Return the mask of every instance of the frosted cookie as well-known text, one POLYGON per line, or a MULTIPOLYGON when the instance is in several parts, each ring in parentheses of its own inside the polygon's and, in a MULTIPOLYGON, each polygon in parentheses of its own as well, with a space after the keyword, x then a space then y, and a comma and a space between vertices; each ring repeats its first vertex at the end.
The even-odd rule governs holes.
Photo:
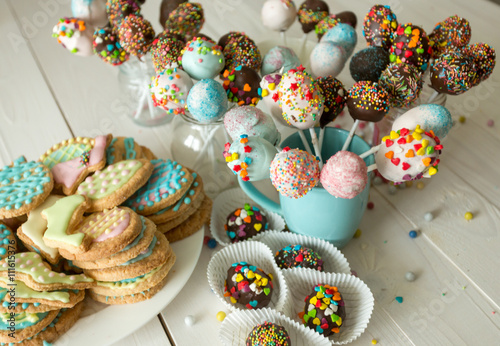
POLYGON ((111 140, 109 145, 106 150, 106 163, 109 165, 125 160, 135 159, 139 159, 144 158, 142 151, 142 147, 135 142, 133 138, 128 137, 116 137, 111 140))
POLYGON ((115 208, 94 213, 84 219, 79 225, 75 232, 84 234, 91 239, 88 250, 82 253, 73 253, 64 249, 60 249, 61 255, 67 259, 73 260, 86 261, 97 260, 114 254, 120 251, 135 239, 141 231, 142 227, 141 221, 138 214, 128 208, 122 207, 115 207, 115 208))
POLYGON ((0 262, 0 277, 9 277, 9 268, 15 268, 16 275, 16 279, 24 282, 29 287, 38 291, 48 291, 66 289, 83 289, 91 287, 95 285, 94 280, 84 275, 67 275, 64 273, 58 273, 51 270, 50 265, 43 261, 40 255, 33 252, 16 253, 14 264, 15 263, 14 267, 10 267, 8 262, 5 259, 0 262))
POLYGON ((52 322, 56 317, 59 311, 60 310, 55 310, 39 313, 29 313, 25 312, 15 313, 13 317, 10 313, 0 313, 0 343, 17 343, 33 336, 40 332, 52 322), (8 320, 14 317, 15 322, 15 333, 8 329, 11 322, 8 320))
POLYGON ((5 225, 0 221, 0 260, 5 258, 8 256, 13 254, 17 252, 17 248, 16 241, 14 234, 10 228, 5 225))
POLYGON ((61 190, 66 195, 74 194, 78 186, 89 174, 103 168, 106 163, 106 158, 105 153, 107 145, 111 142, 112 135, 106 136, 97 136, 96 138, 78 137, 63 141, 48 150, 40 157, 40 161, 51 170, 54 178, 54 185, 57 190, 61 190))
POLYGON ((187 169, 175 161, 159 159, 150 162, 154 167, 153 172, 146 184, 134 193, 124 204, 141 215, 149 215, 157 212, 177 202, 189 188, 194 178, 187 169))
POLYGON ((142 151, 144 158, 148 159, 149 160, 156 160, 158 159, 156 155, 147 147, 143 146, 141 146, 142 151))
POLYGON ((32 161, 28 162, 23 156, 14 161, 11 165, 3 167, 0 171, 0 219, 16 217, 27 213, 42 203, 52 190, 54 185, 51 172, 39 162, 32 161))
POLYGON ((145 184, 151 175, 153 170, 153 166, 150 161, 142 159, 136 159, 134 160, 125 160, 108 166, 101 171, 97 171, 94 175, 86 178, 77 189, 77 193, 87 196, 91 201, 91 206, 88 212, 99 211, 119 205, 132 195, 139 187, 145 184))

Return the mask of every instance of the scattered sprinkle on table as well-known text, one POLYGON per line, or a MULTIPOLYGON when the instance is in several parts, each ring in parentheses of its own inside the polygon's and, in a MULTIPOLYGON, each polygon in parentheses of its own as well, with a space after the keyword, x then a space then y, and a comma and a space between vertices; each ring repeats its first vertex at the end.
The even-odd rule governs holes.
POLYGON ((397 302, 401 304, 403 301, 403 297, 399 296, 398 295, 395 299, 397 302))
POLYGON ((425 221, 428 221, 429 222, 433 220, 433 218, 434 218, 432 213, 431 212, 427 212, 424 216, 425 221))
POLYGON ((362 234, 362 231, 359 229, 357 229, 353 237, 356 238, 360 238, 362 234))
POLYGON ((223 311, 219 311, 216 316, 217 320, 221 322, 225 319, 226 315, 227 314, 223 311))
POLYGON ((409 271, 405 274, 405 279, 410 282, 411 282, 415 281, 416 277, 416 276, 413 272, 409 271))
POLYGON ((195 321, 194 316, 190 315, 187 315, 184 320, 186 325, 189 326, 190 326, 194 325, 195 321))
POLYGON ((412 229, 409 233, 410 238, 416 238, 418 235, 417 231, 413 230, 412 229))
POLYGON ((470 212, 466 212, 464 216, 467 221, 469 221, 473 219, 473 214, 470 212))

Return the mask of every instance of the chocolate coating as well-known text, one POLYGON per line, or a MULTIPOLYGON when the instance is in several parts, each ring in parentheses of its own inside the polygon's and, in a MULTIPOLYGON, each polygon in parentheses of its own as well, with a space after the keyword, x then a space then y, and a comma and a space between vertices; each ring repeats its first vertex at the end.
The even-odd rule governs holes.
POLYGON ((348 93, 347 101, 347 105, 350 114, 353 119, 365 121, 376 122, 380 121, 386 115, 389 110, 389 95, 379 84, 369 81, 361 81, 356 83, 355 83, 348 93))
POLYGON ((246 340, 246 346, 261 346, 265 345, 280 346, 290 346, 291 344, 290 338, 287 331, 283 326, 272 323, 267 321, 263 323, 265 324, 258 325, 254 327, 248 336, 246 340))
POLYGON ((435 59, 432 65, 430 78, 432 87, 438 92, 453 95, 459 95, 469 90, 472 86, 473 81, 476 77, 476 73, 473 61, 470 57, 457 52, 450 52, 443 54, 437 59, 435 59))
POLYGON ((108 17, 109 21, 113 27, 117 29, 125 17, 132 15, 136 15, 136 16, 140 15, 140 7, 135 0, 107 0, 106 5, 106 10, 108 17))
POLYGON ((223 49, 223 53, 225 60, 225 69, 230 71, 241 65, 249 67, 259 72, 262 61, 262 57, 260 51, 254 41, 246 35, 242 33, 241 35, 230 35, 227 43, 223 49))
POLYGON ((352 58, 349 66, 351 75, 355 81, 368 80, 374 82, 378 81, 382 73, 390 63, 389 54, 386 49, 379 47, 368 47, 356 53, 352 58))
POLYGON ((473 59, 476 71, 476 76, 472 82, 472 86, 476 86, 481 82, 489 78, 492 73, 496 63, 496 54, 494 48, 485 43, 475 43, 475 44, 466 46, 463 51, 463 53, 473 59))
POLYGON ((279 268, 283 269, 296 268, 309 268, 314 269, 319 271, 323 271, 323 261, 320 256, 313 250, 309 248, 304 247, 300 245, 289 245, 276 252, 275 256, 275 260, 279 268))
POLYGON ((220 46, 223 48, 225 48, 225 47, 230 40, 236 37, 243 36, 247 36, 242 32, 230 31, 230 32, 224 35, 219 39, 218 44, 220 46))
POLYGON ((390 61, 399 63, 401 62, 414 65, 422 71, 426 70, 428 66, 428 62, 433 52, 433 51, 428 38, 424 30, 417 26, 412 25, 412 23, 408 23, 403 25, 400 24, 397 29, 394 36, 393 43, 390 50, 390 61))
POLYGON ((119 41, 117 33, 114 32, 110 26, 104 28, 98 29, 94 32, 93 41, 94 53, 100 57, 104 61, 114 66, 120 65, 129 59, 129 55, 122 47, 119 41))
POLYGON ((195 36, 198 37, 205 39, 205 40, 214 44, 216 44, 215 40, 214 40, 210 37, 209 36, 202 33, 199 33, 195 36))
POLYGON ((223 86, 227 93, 229 101, 236 103, 241 106, 246 105, 250 105, 255 106, 261 100, 260 76, 256 71, 246 66, 238 66, 230 72, 227 69, 223 74, 223 86))
POLYGON ((191 40, 201 29, 205 20, 204 15, 204 11, 201 4, 197 3, 193 3, 185 2, 187 3, 182 3, 173 10, 165 22, 164 28, 183 34, 187 40, 191 40))
POLYGON ((238 208, 227 217, 225 226, 225 230, 232 243, 248 239, 268 229, 269 226, 266 215, 255 206, 251 206, 247 203, 243 208, 238 208))
POLYGON ((329 8, 326 2, 319 0, 305 0, 300 6, 297 13, 299 22, 301 23, 302 29, 304 33, 308 33, 315 29, 316 24, 324 18, 329 15, 329 8))
POLYGON ((398 25, 397 18, 389 6, 379 5, 374 5, 367 14, 364 19, 363 26, 363 34, 369 46, 382 47, 386 49, 390 48, 392 44, 392 37, 398 25))
POLYGON ((264 272, 263 270, 245 262, 238 262, 232 264, 227 273, 227 278, 225 284, 225 291, 224 296, 229 298, 232 304, 241 304, 248 309, 262 308, 268 306, 271 300, 273 290, 272 275, 264 272))
POLYGON ((300 314, 304 325, 327 337, 333 333, 339 333, 339 330, 345 320, 346 315, 344 302, 340 293, 337 288, 337 287, 319 284, 314 287, 312 293, 305 298, 305 304, 304 311, 300 314))
POLYGON ((155 37, 155 33, 150 22, 145 19, 141 16, 130 15, 124 18, 119 28, 118 34, 121 44, 126 51, 131 54, 140 57, 147 53, 155 37))
POLYGON ((429 40, 434 41, 433 52, 436 57, 447 51, 454 50, 458 48, 466 46, 469 42, 471 37, 471 28, 469 22, 465 19, 455 15, 450 17, 439 23, 438 22, 429 37, 429 40))
POLYGON ((335 78, 331 76, 323 77, 317 79, 320 89, 325 100, 324 105, 324 109, 320 119, 320 125, 323 129, 326 125, 335 120, 335 119, 342 111, 346 105, 347 93, 342 82, 335 78))
POLYGON ((351 11, 342 11, 344 12, 340 12, 334 15, 340 23, 343 23, 351 25, 354 28, 356 28, 357 24, 357 17, 355 13, 351 11))
POLYGON ((187 0, 162 0, 160 8, 160 24, 164 27, 169 16, 180 4, 188 2, 187 0))
POLYGON ((167 31, 164 31, 156 37, 152 43, 150 51, 154 67, 157 74, 162 72, 173 64, 176 63, 186 43, 176 35, 172 34, 167 31))
POLYGON ((380 78, 379 83, 389 94, 389 102, 391 107, 404 107, 408 106, 418 99, 423 85, 422 74, 420 74, 417 68, 411 65, 400 63, 402 64, 396 64, 392 63, 384 70, 380 78))

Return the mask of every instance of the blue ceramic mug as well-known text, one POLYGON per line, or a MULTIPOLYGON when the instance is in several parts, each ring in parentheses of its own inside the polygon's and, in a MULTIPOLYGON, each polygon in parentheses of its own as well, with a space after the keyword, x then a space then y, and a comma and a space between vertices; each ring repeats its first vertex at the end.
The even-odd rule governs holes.
MULTIPOLYGON (((337 198, 331 195, 323 187, 316 187, 303 197, 298 199, 291 198, 280 195, 280 204, 276 203, 268 198, 254 187, 252 183, 239 180, 240 185, 247 195, 263 207, 283 216, 289 228, 292 232, 311 236, 329 241, 339 248, 344 247, 353 236, 359 225, 367 206, 371 177, 370 173, 367 185, 361 193, 352 199, 337 198)), ((348 131, 342 129, 327 127, 324 137, 324 141, 321 154, 324 162, 341 149, 348 135, 348 131)), ((370 146, 358 136, 354 136, 348 150, 359 155, 369 150, 370 146)), ((298 133, 294 133, 283 141, 281 146, 305 150, 298 133)), ((374 157, 371 155, 364 159, 368 166, 374 163, 374 157)), ((305 132, 307 139, 312 149, 312 144, 309 133, 305 132)), ((315 129, 318 134, 319 129, 315 129)))

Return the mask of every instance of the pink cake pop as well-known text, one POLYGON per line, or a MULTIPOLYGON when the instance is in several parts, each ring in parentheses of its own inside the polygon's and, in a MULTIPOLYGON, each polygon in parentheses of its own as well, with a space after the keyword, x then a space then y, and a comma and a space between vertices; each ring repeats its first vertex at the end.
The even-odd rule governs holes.
POLYGON ((363 159, 361 159, 358 155, 348 151, 339 151, 327 161, 324 167, 321 171, 320 180, 324 188, 332 195, 339 198, 350 199, 355 197, 364 190, 368 180, 367 167, 363 159))
POLYGON ((313 155, 298 149, 292 149, 285 147, 282 152, 277 154, 271 164, 270 171, 271 182, 281 195, 293 198, 299 198, 305 196, 319 182, 320 172, 318 161, 313 155))

